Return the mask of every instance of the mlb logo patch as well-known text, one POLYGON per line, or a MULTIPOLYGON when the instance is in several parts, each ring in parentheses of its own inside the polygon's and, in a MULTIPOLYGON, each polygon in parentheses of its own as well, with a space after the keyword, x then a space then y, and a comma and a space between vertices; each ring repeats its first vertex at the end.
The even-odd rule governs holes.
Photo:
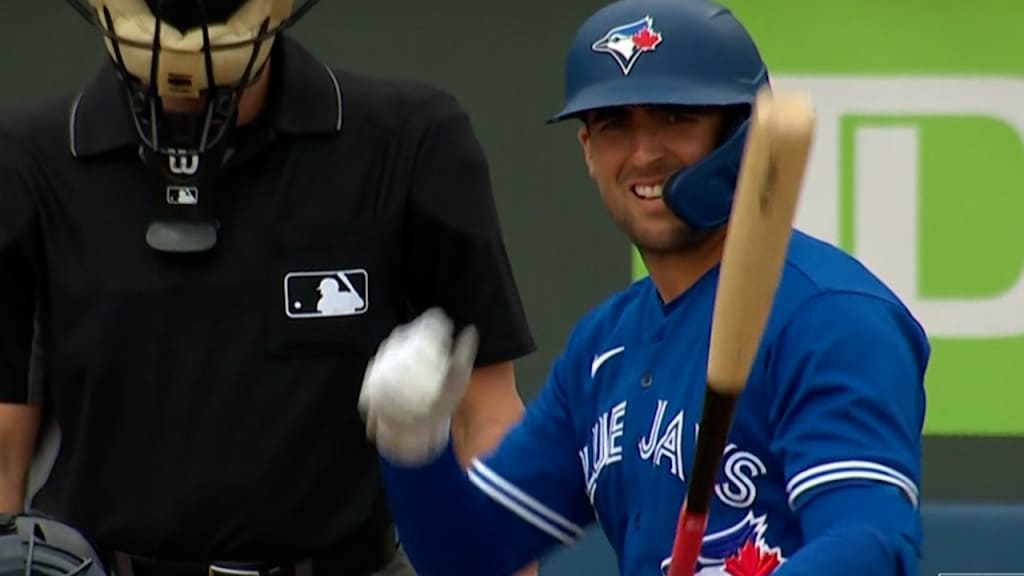
POLYGON ((197 187, 189 186, 168 186, 166 189, 166 200, 168 205, 197 205, 199 200, 199 191, 197 187))
POLYGON ((284 277, 284 290, 285 310, 287 317, 296 319, 353 316, 363 314, 368 310, 368 272, 363 269, 351 269, 347 270, 311 271, 290 272, 284 277))

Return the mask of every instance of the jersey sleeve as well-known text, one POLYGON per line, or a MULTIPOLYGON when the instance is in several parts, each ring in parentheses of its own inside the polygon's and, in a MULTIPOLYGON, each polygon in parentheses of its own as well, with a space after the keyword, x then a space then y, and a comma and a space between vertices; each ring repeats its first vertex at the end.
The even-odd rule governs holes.
POLYGON ((924 375, 930 353, 927 337, 914 319, 901 305, 862 294, 822 294, 803 304, 781 332, 770 354, 770 377, 775 385, 769 413, 773 429, 772 448, 784 466, 789 506, 798 512, 820 492, 855 484, 883 485, 899 492, 916 508, 919 500, 921 437, 925 411, 924 375))
POLYGON ((559 546, 575 543, 595 517, 586 494, 580 462, 576 456, 576 439, 559 360, 538 397, 528 405, 524 418, 510 430, 493 453, 473 461, 465 472, 460 468, 450 444, 440 457, 425 465, 408 467, 381 460, 387 497, 403 547, 420 575, 427 576, 478 576, 484 574, 510 574, 559 546))
POLYGON ((563 355, 556 362, 547 382, 526 412, 520 424, 513 428, 495 452, 484 458, 472 461, 468 476, 473 485, 496 504, 518 518, 525 525, 533 528, 542 541, 550 540, 565 545, 571 545, 582 536, 585 529, 594 519, 594 512, 588 496, 581 461, 578 453, 580 445, 571 415, 570 388, 564 368, 567 358, 563 355))
POLYGON ((29 372, 32 355, 36 304, 35 281, 37 262, 35 257, 38 252, 38 227, 26 165, 14 142, 0 131, 0 319, 0 382, 0 403, 24 403, 36 400, 40 390, 29 387, 29 372))
POLYGON ((432 306, 442 306, 458 325, 474 323, 480 331, 479 365, 511 360, 532 352, 535 348, 507 253, 493 195, 488 163, 468 116, 453 97, 441 93, 422 106, 420 114, 426 124, 415 159, 409 198, 409 216, 407 230, 410 296, 415 315, 432 306))

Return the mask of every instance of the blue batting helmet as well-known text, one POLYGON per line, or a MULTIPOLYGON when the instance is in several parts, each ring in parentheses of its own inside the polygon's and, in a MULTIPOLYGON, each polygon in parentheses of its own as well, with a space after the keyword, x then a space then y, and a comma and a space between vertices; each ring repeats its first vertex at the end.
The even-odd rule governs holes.
MULTIPOLYGON (((565 107, 549 120, 553 122, 580 116, 591 109, 637 105, 738 106, 752 106, 759 90, 768 85, 768 73, 758 49, 747 31, 727 8, 707 0, 618 0, 597 11, 580 27, 569 49, 564 72, 565 107)), ((672 176, 664 185, 664 200, 678 216, 695 228, 709 228, 722 224, 728 217, 746 135, 747 117, 743 117, 726 141, 706 158, 672 176)))

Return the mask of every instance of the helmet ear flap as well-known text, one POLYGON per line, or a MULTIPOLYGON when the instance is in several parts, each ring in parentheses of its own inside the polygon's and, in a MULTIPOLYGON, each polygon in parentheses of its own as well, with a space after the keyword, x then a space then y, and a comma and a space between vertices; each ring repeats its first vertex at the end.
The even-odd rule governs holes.
POLYGON ((722 121, 718 138, 716 143, 716 147, 725 145, 736 132, 742 128, 744 123, 748 120, 752 111, 752 107, 748 104, 739 104, 737 105, 727 106, 722 108, 722 121))
POLYGON ((738 125, 722 144, 701 160, 671 175, 664 185, 663 200, 673 213, 695 230, 708 230, 724 224, 729 216, 749 125, 749 116, 737 116, 738 125))

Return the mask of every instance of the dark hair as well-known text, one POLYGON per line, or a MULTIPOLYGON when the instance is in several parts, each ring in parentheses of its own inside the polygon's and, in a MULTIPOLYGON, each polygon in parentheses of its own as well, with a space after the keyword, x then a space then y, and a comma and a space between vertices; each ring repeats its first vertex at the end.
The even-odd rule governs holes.
POLYGON ((751 106, 744 104, 728 106, 722 108, 723 118, 719 135, 717 145, 722 145, 733 135, 738 128, 749 116, 751 111, 751 106))
MULTIPOLYGON (((743 121, 747 119, 751 110, 751 106, 746 104, 738 104, 726 106, 695 106, 673 105, 664 105, 658 107, 675 108, 684 110, 709 111, 718 109, 722 111, 722 122, 720 131, 717 137, 717 145, 720 145, 730 138, 743 121)), ((589 128, 589 111, 585 111, 575 116, 584 126, 589 128)))
POLYGON ((204 24, 214 24, 226 22, 234 12, 244 4, 246 0, 145 0, 146 4, 155 17, 181 31, 199 27, 204 24))

